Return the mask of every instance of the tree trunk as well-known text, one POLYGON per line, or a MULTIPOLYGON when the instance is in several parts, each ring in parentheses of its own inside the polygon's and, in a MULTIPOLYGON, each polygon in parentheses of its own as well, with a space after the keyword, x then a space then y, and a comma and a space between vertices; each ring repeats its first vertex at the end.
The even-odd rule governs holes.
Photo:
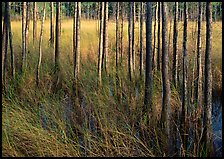
POLYGON ((100 22, 100 34, 99 47, 98 62, 98 86, 102 86, 102 74, 101 76, 102 72, 102 62, 103 46, 103 26, 104 22, 103 24, 104 18, 104 2, 101 2, 100 22))
POLYGON ((50 16, 50 42, 53 47, 54 41, 54 2, 50 2, 50 7, 51 11, 50 16))
POLYGON ((184 150, 183 156, 187 155, 185 153, 187 146, 187 141, 186 124, 186 114, 188 102, 187 95, 188 97, 187 91, 188 93, 187 84, 187 51, 187 26, 188 18, 187 9, 187 5, 185 1, 184 4, 184 24, 183 41, 183 89, 182 106, 181 124, 181 134, 183 145, 183 152, 184 150))
POLYGON ((37 9, 36 4, 36 2, 33 2, 33 44, 35 44, 35 41, 37 37, 36 38, 37 32, 37 14, 36 16, 37 12, 36 7, 37 9))
POLYGON ((104 18, 104 22, 103 33, 103 55, 102 67, 103 69, 103 65, 106 73, 107 73, 107 69, 108 57, 108 2, 105 2, 104 18))
MULTIPOLYGON (((77 11, 77 2, 74 2, 74 10, 73 25, 73 49, 74 63, 75 65, 75 59, 76 45, 76 25, 77 21, 76 23, 77 11)), ((75 69, 73 70, 75 71, 75 69)), ((75 72, 74 73, 75 76, 75 72)))
POLYGON ((22 17, 22 61, 21 72, 23 72, 26 66, 26 2, 23 2, 23 6, 22 17))
POLYGON ((56 79, 54 86, 55 84, 56 92, 58 88, 59 90, 60 88, 61 83, 60 72, 60 59, 59 61, 60 57, 60 25, 61 21, 60 16, 60 12, 61 2, 56 2, 56 28, 55 33, 56 33, 55 37, 56 35, 55 44, 55 74, 56 76, 55 81, 56 79))
POLYGON ((9 35, 8 33, 10 42, 11 57, 11 73, 13 80, 15 76, 15 63, 14 59, 15 61, 13 49, 12 37, 11 24, 10 12, 10 8, 9 6, 8 13, 8 27, 9 35))
POLYGON ((157 61, 157 70, 160 71, 160 23, 161 17, 160 19, 161 13, 161 8, 160 10, 161 6, 160 2, 158 2, 158 38, 157 36, 158 42, 158 46, 157 61))
POLYGON ((42 57, 42 48, 43 34, 44 28, 45 14, 46 2, 44 2, 43 14, 41 28, 40 34, 39 49, 39 56, 37 68, 36 80, 36 84, 38 88, 39 87, 40 77, 39 78, 40 74, 39 76, 40 72, 40 69, 42 57))
POLYGON ((177 87, 178 77, 178 2, 175 2, 175 6, 174 19, 173 37, 173 80, 175 87, 177 87))
POLYGON ((116 8, 116 75, 118 70, 119 55, 119 2, 115 2, 117 3, 116 8))
POLYGON ((156 63, 156 28, 157 14, 158 10, 157 12, 157 4, 160 2, 156 2, 155 8, 154 11, 154 40, 153 55, 153 64, 152 69, 153 69, 157 68, 156 63))
POLYGON ((121 60, 121 64, 122 66, 123 58, 123 54, 124 50, 123 47, 124 49, 123 44, 123 40, 124 26, 124 2, 121 2, 121 27, 120 42, 120 50, 121 60))
POLYGON ((136 18, 135 11, 135 2, 132 2, 132 55, 133 69, 134 75, 135 73, 135 16, 136 18))
POLYGON ((146 113, 147 117, 148 115, 150 114, 147 114, 152 112, 152 97, 153 91, 152 87, 153 87, 152 69, 152 2, 147 2, 146 22, 146 62, 145 79, 145 95, 144 104, 143 113, 146 113))
POLYGON ((128 61, 128 68, 130 82, 132 79, 133 74, 133 70, 132 55, 132 2, 129 2, 129 14, 128 29, 128 37, 129 41, 127 42, 129 42, 128 61))
POLYGON ((204 125, 203 138, 204 144, 206 152, 208 152, 208 156, 212 156, 212 146, 213 148, 212 141, 212 76, 211 61, 212 41, 212 24, 211 26, 212 20, 212 3, 210 2, 206 2, 206 42, 205 61, 205 81, 204 100, 204 108, 203 127, 204 125))
POLYGON ((140 2, 140 78, 142 78, 143 66, 143 2, 140 2))
POLYGON ((75 90, 74 88, 75 92, 75 96, 78 97, 78 83, 80 71, 80 26, 81 10, 81 2, 74 2, 77 3, 77 7, 76 24, 76 31, 75 36, 76 34, 76 41, 75 39, 76 44, 75 44, 74 61, 74 72, 75 90))
POLYGON ((25 39, 26 41, 25 45, 26 44, 25 48, 26 52, 26 57, 28 52, 29 53, 28 49, 29 39, 29 34, 30 20, 30 7, 31 9, 30 4, 32 2, 28 2, 26 3, 27 5, 26 20, 25 37, 26 35, 25 39))
POLYGON ((3 90, 4 90, 6 83, 6 76, 7 60, 8 44, 8 22, 9 18, 8 20, 9 6, 9 2, 5 2, 5 6, 4 19, 3 29, 3 33, 2 38, 3 36, 2 47, 2 74, 3 90))
POLYGON ((167 132, 166 131, 167 135, 168 143, 167 141, 168 153, 170 155, 172 155, 173 151, 172 139, 172 121, 172 117, 170 109, 170 90, 169 71, 169 62, 168 43, 168 13, 167 2, 162 2, 162 80, 163 86, 162 105, 161 124, 162 124, 167 132))

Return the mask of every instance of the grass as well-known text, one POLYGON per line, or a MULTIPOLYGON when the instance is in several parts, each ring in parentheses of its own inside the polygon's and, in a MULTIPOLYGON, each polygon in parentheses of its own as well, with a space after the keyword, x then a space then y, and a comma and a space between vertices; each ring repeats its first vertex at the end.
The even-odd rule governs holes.
MULTIPOLYGON (((101 156, 167 156, 166 143, 166 138, 162 130, 155 125, 151 127, 146 127, 143 121, 142 126, 146 133, 145 140, 139 139, 133 125, 138 118, 144 98, 144 85, 143 81, 139 81, 139 95, 135 95, 135 89, 127 77, 127 48, 128 44, 127 33, 127 23, 125 23, 124 40, 124 63, 119 75, 122 80, 122 100, 118 101, 114 93, 115 81, 115 50, 115 23, 109 22, 109 76, 103 75, 103 87, 97 91, 97 73, 98 39, 97 34, 99 29, 97 21, 81 21, 81 74, 79 83, 82 96, 83 108, 74 108, 70 102, 72 86, 73 72, 72 33, 73 23, 71 19, 62 20, 62 29, 60 55, 60 60, 62 68, 63 80, 62 88, 57 95, 52 92, 54 57, 53 49, 49 45, 50 28, 49 19, 45 23, 43 45, 43 52, 42 63, 40 73, 40 89, 35 88, 35 79, 36 67, 38 60, 38 46, 39 40, 35 40, 34 46, 32 40, 32 21, 30 27, 30 35, 29 51, 27 59, 29 66, 23 75, 16 74, 16 78, 13 82, 8 79, 7 91, 2 94, 2 152, 3 156, 101 156), (46 129, 42 126, 40 107, 43 104, 45 109, 43 112, 47 118, 46 129), (70 115, 73 117, 69 126, 64 116, 65 110, 71 105, 70 115), (74 129, 79 131, 74 133, 74 129)), ((221 22, 213 23, 212 55, 213 79, 217 88, 222 88, 221 83, 221 74, 222 30, 221 22)), ((12 21, 13 43, 16 60, 16 73, 18 71, 21 60, 21 21, 12 21)), ((154 115, 156 119, 160 118, 162 99, 161 76, 154 73, 154 90, 153 103, 154 115)), ((189 22, 189 41, 188 45, 189 61, 195 53, 195 38, 193 39, 191 32, 194 26, 193 22, 189 22)), ((172 86, 171 105, 173 109, 181 106, 180 94, 172 86)), ((179 53, 181 57, 183 29, 182 23, 179 23, 179 53)), ((205 25, 203 22, 202 37, 202 52, 204 60, 205 42, 205 25)), ((39 38, 40 31, 40 21, 38 21, 37 34, 39 38)), ((136 23, 136 31, 138 36, 138 26, 136 23)), ((138 55, 136 58, 138 62, 138 55)))

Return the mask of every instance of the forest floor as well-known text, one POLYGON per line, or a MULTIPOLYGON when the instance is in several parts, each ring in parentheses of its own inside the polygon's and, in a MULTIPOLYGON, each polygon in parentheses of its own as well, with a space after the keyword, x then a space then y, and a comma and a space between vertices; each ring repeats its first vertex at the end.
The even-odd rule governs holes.
MULTIPOLYGON (((125 21, 124 28, 124 48, 123 63, 119 71, 119 76, 122 82, 122 87, 116 88, 115 73, 115 23, 109 23, 109 44, 108 75, 103 74, 103 87, 98 90, 97 85, 98 34, 99 30, 98 22, 93 20, 87 21, 81 20, 81 71, 79 84, 81 95, 80 100, 81 106, 79 109, 75 109, 72 104, 73 59, 72 44, 72 33, 73 23, 72 19, 62 20, 62 28, 60 54, 61 69, 63 78, 61 91, 60 89, 57 94, 52 93, 53 83, 54 50, 50 45, 49 41, 50 37, 50 25, 49 20, 45 21, 43 44, 43 53, 42 62, 40 70, 40 89, 36 88, 35 83, 36 67, 38 60, 38 49, 39 39, 33 41, 32 34, 32 21, 30 27, 29 41, 27 58, 28 66, 23 75, 17 74, 15 80, 7 79, 6 92, 2 94, 2 156, 115 156, 167 156, 165 137, 162 131, 156 125, 157 121, 160 117, 162 102, 162 87, 161 74, 154 71, 153 106, 155 121, 155 125, 150 128, 146 128, 145 140, 140 139, 133 125, 134 121, 138 121, 139 113, 144 100, 144 80, 139 80, 138 65, 139 54, 138 51, 138 25, 136 22, 136 78, 135 83, 129 81, 127 77, 127 52, 128 46, 127 29, 128 25, 125 21), (115 92, 119 88, 122 92, 122 98, 118 99, 115 92)), ((221 101, 222 83, 222 22, 214 22, 212 25, 212 58, 213 86, 214 98, 219 99, 217 103, 221 101)), ((13 44, 16 62, 16 72, 18 72, 20 65, 22 52, 21 21, 12 21, 13 44)), ((189 22, 188 37, 188 50, 189 70, 193 69, 193 60, 196 56, 197 29, 196 22, 189 22)), ((214 118, 214 122, 218 123, 214 130, 218 134, 216 139, 218 144, 218 149, 220 149, 220 136, 222 140, 220 120, 221 104, 216 104, 220 107, 213 109, 217 117, 214 118)), ((181 107, 181 95, 171 84, 171 105, 172 109, 181 107)), ((178 51, 181 58, 182 52, 183 23, 179 23, 178 51)), ((202 33, 202 65, 204 65, 205 43, 205 22, 203 22, 202 33)), ((190 146, 188 156, 203 156, 201 150, 194 152, 190 146)), ((170 39, 170 59, 172 56, 172 36, 170 39)), ((38 21, 38 30, 37 34, 39 38, 41 21, 38 21)), ((189 81, 192 81, 191 76, 191 71, 189 71, 189 81)))

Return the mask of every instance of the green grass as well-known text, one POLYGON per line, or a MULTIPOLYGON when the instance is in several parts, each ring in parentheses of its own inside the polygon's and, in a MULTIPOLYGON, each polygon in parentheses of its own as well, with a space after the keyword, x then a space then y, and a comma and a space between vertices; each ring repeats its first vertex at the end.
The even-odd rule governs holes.
MULTIPOLYGON (((144 122, 142 122, 142 128, 152 136, 143 140, 137 138, 133 123, 139 121, 138 116, 143 105, 144 95, 144 82, 139 80, 139 96, 136 97, 133 83, 128 80, 127 75, 127 48, 128 44, 127 33, 127 23, 125 23, 124 40, 124 47, 125 47, 123 68, 120 71, 120 79, 122 79, 122 100, 119 102, 116 95, 110 96, 110 89, 115 87, 115 53, 114 49, 115 45, 115 23, 109 23, 109 76, 103 75, 103 87, 97 90, 97 64, 98 50, 97 21, 81 21, 81 72, 79 84, 82 97, 85 98, 85 109, 79 108, 75 108, 73 116, 78 115, 70 126, 78 130, 80 135, 78 135, 65 125, 68 123, 64 120, 64 109, 67 105, 68 99, 72 93, 73 67, 72 38, 72 32, 73 24, 72 20, 68 19, 62 21, 62 29, 60 55, 60 60, 62 68, 63 82, 62 88, 57 95, 52 92, 53 82, 54 51, 49 45, 50 28, 49 19, 45 23, 43 45, 43 53, 42 62, 40 70, 40 89, 35 88, 35 79, 36 67, 38 60, 38 49, 39 39, 35 41, 34 46, 32 39, 32 21, 30 27, 30 42, 28 47, 29 53, 27 59, 28 63, 28 67, 23 75, 16 74, 16 78, 13 82, 8 77, 6 92, 2 94, 2 150, 3 156, 81 156, 85 155, 90 156, 167 156, 166 143, 166 137, 162 130, 155 125, 151 127, 146 127, 144 122), (46 109, 45 113, 48 119, 48 129, 44 130, 41 125, 39 105, 44 105, 46 109), (95 123, 96 132, 90 131, 90 116, 95 123), (82 151, 79 141, 80 136, 84 137, 85 152, 82 151), (154 144, 150 145, 149 140, 154 144)), ((221 22, 213 23, 213 46, 212 51, 214 82, 218 81, 217 88, 221 88, 221 67, 222 63, 221 59, 222 45, 222 27, 221 22)), ((159 74, 154 74, 153 104, 154 116, 158 120, 160 117, 161 108, 162 102, 162 82, 159 74)), ((17 72, 21 61, 21 21, 12 21, 13 43, 16 60, 17 72)), ((180 95, 172 86, 171 105, 172 109, 177 108, 181 106, 180 95)), ((189 60, 194 54, 195 46, 195 42, 191 36, 191 29, 188 30, 189 42, 188 46, 189 60)), ((183 29, 182 24, 179 24, 179 53, 181 57, 183 29)), ((205 27, 203 27, 202 34, 202 50, 204 59, 205 41, 205 27)), ((39 38, 40 28, 40 22, 39 20, 37 34, 39 38)), ((136 56, 136 72, 138 69, 138 56, 136 56)), ((193 22, 190 21, 189 28, 193 27, 193 22)), ((138 35, 138 26, 136 23, 136 31, 138 35)))

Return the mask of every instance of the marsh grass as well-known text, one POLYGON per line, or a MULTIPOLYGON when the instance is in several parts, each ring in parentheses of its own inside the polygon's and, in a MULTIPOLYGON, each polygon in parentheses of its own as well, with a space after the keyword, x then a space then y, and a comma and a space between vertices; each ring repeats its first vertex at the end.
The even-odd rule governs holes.
MULTIPOLYGON (((72 33, 73 23, 71 19, 64 19, 62 22, 62 28, 60 52, 60 59, 63 82, 62 88, 57 95, 52 92, 53 85, 54 49, 49 45, 50 27, 49 20, 46 21, 43 40, 43 57, 40 72, 40 89, 36 88, 35 83, 36 66, 38 61, 38 47, 39 39, 37 39, 33 46, 32 33, 32 21, 30 29, 27 62, 28 66, 23 74, 16 74, 16 78, 12 80, 8 77, 8 83, 6 91, 2 95, 2 150, 3 156, 112 156, 167 156, 166 137, 162 130, 156 124, 148 128, 142 120, 142 128, 145 133, 144 140, 139 137, 134 127, 136 122, 140 122, 138 117, 144 100, 144 77, 141 81, 137 74, 136 78, 137 83, 130 82, 127 77, 127 49, 128 45, 127 32, 127 23, 125 23, 124 38, 124 52, 122 68, 119 69, 119 76, 122 83, 122 98, 118 100, 115 90, 116 83, 115 78, 115 23, 109 22, 109 55, 108 74, 103 74, 103 87, 97 89, 98 30, 97 21, 91 20, 89 21, 81 20, 81 71, 79 83, 82 99, 80 99, 81 103, 80 111, 74 109, 72 104, 68 102, 72 95, 73 66, 72 39, 72 33), (64 116, 66 106, 70 106, 76 115, 79 112, 79 117, 68 122, 64 116), (43 129, 40 110, 41 105, 45 107, 42 112, 46 118, 46 128, 43 129), (137 94, 134 85, 138 85, 138 90, 137 94), (79 131, 78 135, 74 130, 74 129, 79 131)), ((221 67, 222 63, 221 59, 222 43, 222 26, 220 22, 213 23, 213 50, 212 55, 214 71, 213 69, 214 88, 221 88, 221 67)), ((162 102, 162 88, 161 73, 154 72, 153 105, 154 114, 156 121, 160 119, 160 115, 162 102)), ((16 61, 16 73, 19 69, 21 60, 21 21, 12 21, 13 43, 16 61)), ((173 110, 181 107, 181 101, 179 92, 171 85, 172 90, 171 99, 171 106, 173 110)), ((193 51, 196 47, 194 46, 195 42, 191 42, 192 37, 189 37, 188 52, 189 50, 189 59, 194 56, 193 51)), ((179 54, 181 57, 182 43, 182 25, 180 22, 179 27, 179 54)), ((205 27, 202 30, 202 59, 204 58, 205 42, 205 27)), ((136 69, 138 75, 138 66, 139 57, 137 52, 136 59, 136 69)), ((39 38, 40 31, 40 22, 38 21, 37 34, 39 38)), ((138 24, 136 24, 136 32, 138 37, 138 24)), ((193 156, 193 153, 189 152, 189 156, 193 156)), ((172 49, 170 49, 170 55, 172 55, 172 49)), ((192 33, 189 29, 188 34, 192 33)))

